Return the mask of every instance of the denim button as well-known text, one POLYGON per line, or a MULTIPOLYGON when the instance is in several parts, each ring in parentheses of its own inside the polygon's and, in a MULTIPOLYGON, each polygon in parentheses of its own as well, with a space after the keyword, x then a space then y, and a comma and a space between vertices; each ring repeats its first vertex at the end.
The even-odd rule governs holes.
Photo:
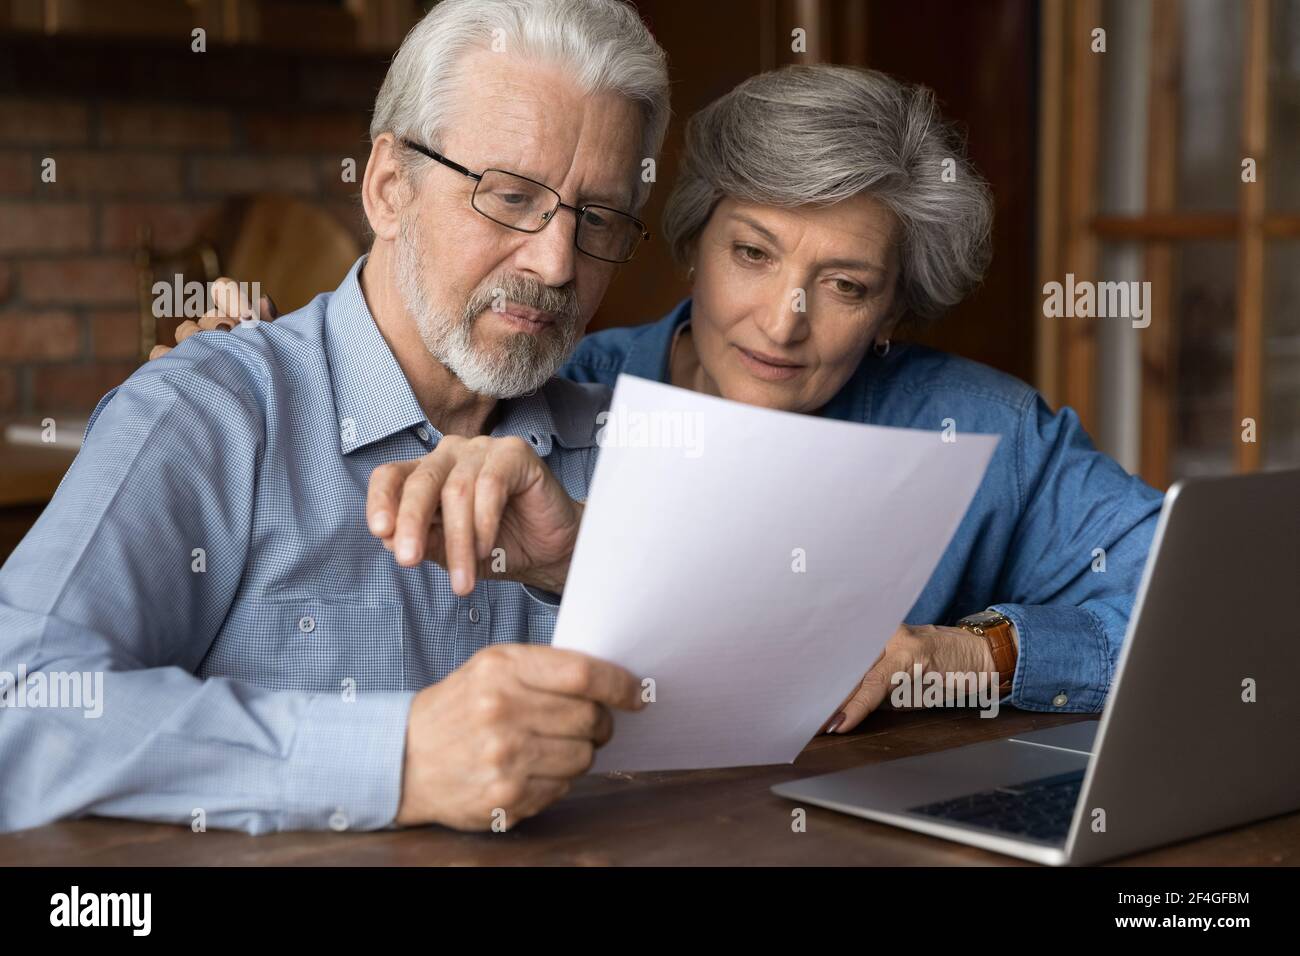
POLYGON ((298 626, 300 631, 305 634, 314 631, 315 627, 315 620, 310 616, 305 616, 299 619, 298 626))
POLYGON ((1062 692, 1055 696, 1052 701, 1053 705, 1057 707, 1064 707, 1068 702, 1068 696, 1062 692))

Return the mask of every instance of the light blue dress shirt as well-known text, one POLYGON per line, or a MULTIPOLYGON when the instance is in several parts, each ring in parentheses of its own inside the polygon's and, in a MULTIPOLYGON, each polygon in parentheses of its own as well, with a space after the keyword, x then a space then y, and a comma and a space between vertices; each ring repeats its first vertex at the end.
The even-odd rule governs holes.
MULTIPOLYGON (((191 337, 167 356, 142 367, 95 408, 83 448, 38 522, 0 571, 0 672, 45 676, 103 673, 102 714, 92 718, 84 707, 0 706, 0 831, 92 814, 264 832, 293 829, 372 829, 390 825, 398 808, 407 714, 414 691, 440 680, 489 643, 550 641, 556 611, 512 582, 480 581, 471 597, 458 598, 436 564, 402 569, 367 530, 364 511, 369 475, 380 464, 423 457, 441 438, 420 407, 368 310, 357 278, 364 256, 335 291, 274 322, 191 337)), ((595 461, 596 414, 609 404, 608 388, 555 379, 534 395, 503 403, 497 434, 529 440, 573 498, 584 500, 595 461)))
MULTIPOLYGON (((822 411, 825 416, 847 421, 949 432, 958 442, 962 433, 988 433, 1002 436, 980 488, 930 581, 904 620, 908 624, 953 625, 959 618, 991 606, 1015 622, 1020 648, 1009 703, 1024 709, 1054 712, 1100 712, 1110 687, 1164 496, 1094 448, 1072 408, 1053 413, 1040 394, 1024 382, 976 362, 913 344, 894 343, 883 358, 870 351, 854 374, 822 411)), ((581 382, 612 384, 620 372, 667 383, 673 335, 691 316, 689 298, 656 323, 587 334, 561 374, 581 382)), ((908 548, 908 541, 862 542, 863 548, 908 548)))

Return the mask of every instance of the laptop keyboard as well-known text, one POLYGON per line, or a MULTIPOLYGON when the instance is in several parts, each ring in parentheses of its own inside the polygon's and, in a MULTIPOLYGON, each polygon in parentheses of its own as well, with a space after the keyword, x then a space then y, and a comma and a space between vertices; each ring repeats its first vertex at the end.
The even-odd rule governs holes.
POLYGON ((1054 843, 1065 843, 1086 771, 1080 770, 911 808, 907 812, 997 831, 1005 834, 1054 843))

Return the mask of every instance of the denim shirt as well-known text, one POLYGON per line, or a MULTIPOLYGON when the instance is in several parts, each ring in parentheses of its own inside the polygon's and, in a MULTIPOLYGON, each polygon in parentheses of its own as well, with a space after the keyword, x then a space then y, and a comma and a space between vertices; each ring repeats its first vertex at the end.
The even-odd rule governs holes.
MULTIPOLYGON (((1053 412, 1038 392, 1021 381, 981 364, 914 344, 896 343, 881 357, 870 350, 858 369, 822 411, 826 417, 877 425, 950 431, 1001 435, 979 491, 935 571, 904 622, 951 626, 966 614, 992 607, 1014 622, 1020 648, 1009 702, 1023 709, 1057 712, 1100 712, 1110 687, 1164 496, 1094 448, 1072 408, 1053 412)), ((587 334, 561 374, 577 381, 612 385, 619 372, 667 382, 673 333, 691 317, 689 298, 656 323, 587 334)), ((890 542, 863 542, 863 548, 890 546, 890 542)))

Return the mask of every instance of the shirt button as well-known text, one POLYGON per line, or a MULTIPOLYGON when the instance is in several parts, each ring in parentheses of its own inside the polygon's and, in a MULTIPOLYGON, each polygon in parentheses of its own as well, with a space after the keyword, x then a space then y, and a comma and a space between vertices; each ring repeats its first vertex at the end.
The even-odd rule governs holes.
POLYGON ((349 822, 341 807, 336 809, 329 819, 329 825, 331 829, 337 832, 341 832, 347 830, 349 826, 349 822))
POLYGON ((315 620, 310 616, 305 616, 299 619, 298 626, 300 631, 305 634, 314 631, 315 627, 315 620))
POLYGON ((480 619, 480 614, 477 607, 471 607, 469 614, 469 619, 472 624, 478 624, 480 619))
POLYGON ((1068 702, 1068 696, 1064 693, 1058 693, 1052 700, 1053 705, 1057 707, 1064 707, 1068 702))
POLYGON ((421 440, 426 442, 430 440, 430 432, 424 427, 417 428, 417 434, 421 440))

